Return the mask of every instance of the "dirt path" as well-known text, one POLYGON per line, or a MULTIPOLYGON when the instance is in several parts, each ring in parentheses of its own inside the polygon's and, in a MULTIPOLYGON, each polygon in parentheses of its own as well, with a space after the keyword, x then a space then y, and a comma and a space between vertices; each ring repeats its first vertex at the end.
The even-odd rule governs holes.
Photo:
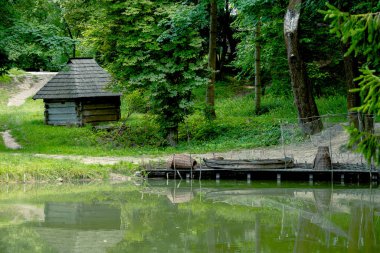
POLYGON ((21 145, 18 144, 15 139, 11 135, 9 130, 8 130, 4 132, 0 132, 0 133, 2 136, 5 146, 10 149, 16 150, 21 148, 21 145))
MULTIPOLYGON (((17 88, 17 92, 10 97, 7 104, 8 107, 18 107, 24 104, 27 98, 32 96, 57 73, 51 72, 27 72, 26 75, 19 77, 20 81, 16 81, 17 88)), ((12 136, 10 130, 4 132, 0 132, 2 136, 4 144, 8 149, 13 149, 13 150, 22 148, 12 136)))
POLYGON ((19 91, 15 94, 9 98, 7 106, 9 107, 14 106, 20 106, 24 104, 27 98, 31 97, 32 96, 57 73, 49 72, 26 72, 28 73, 24 76, 24 80, 17 85, 17 87, 19 91))

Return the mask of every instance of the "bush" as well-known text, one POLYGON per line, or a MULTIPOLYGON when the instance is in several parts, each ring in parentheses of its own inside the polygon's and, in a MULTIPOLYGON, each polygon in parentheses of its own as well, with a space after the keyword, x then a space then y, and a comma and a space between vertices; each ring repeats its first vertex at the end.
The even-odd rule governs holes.
POLYGON ((142 91, 139 90, 135 90, 130 93, 125 95, 122 104, 122 112, 126 114, 124 117, 126 119, 130 117, 133 113, 145 113, 149 110, 147 108, 148 103, 147 99, 142 92, 142 91))
POLYGON ((111 148, 119 148, 142 147, 149 146, 156 147, 160 147, 166 145, 166 141, 161 135, 159 131, 159 126, 155 122, 154 118, 150 117, 144 117, 138 125, 128 125, 124 123, 121 123, 111 128, 99 130, 95 130, 96 140, 97 144, 105 145, 111 148))

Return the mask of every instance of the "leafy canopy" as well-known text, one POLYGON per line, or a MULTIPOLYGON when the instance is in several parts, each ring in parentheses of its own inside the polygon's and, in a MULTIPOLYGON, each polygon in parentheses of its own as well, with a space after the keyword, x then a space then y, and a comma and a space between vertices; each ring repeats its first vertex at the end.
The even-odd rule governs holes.
POLYGON ((206 80, 201 76, 204 62, 200 54, 202 43, 197 28, 202 20, 199 10, 193 5, 182 4, 171 1, 152 1, 148 0, 136 1, 117 1, 103 0, 103 8, 100 16, 92 20, 91 27, 86 33, 97 50, 101 55, 100 59, 105 63, 113 74, 117 82, 116 87, 120 90, 127 93, 138 89, 143 91, 150 99, 150 107, 157 116, 163 133, 166 135, 171 131, 178 129, 178 125, 191 110, 192 106, 192 90, 197 86, 204 84, 206 80))

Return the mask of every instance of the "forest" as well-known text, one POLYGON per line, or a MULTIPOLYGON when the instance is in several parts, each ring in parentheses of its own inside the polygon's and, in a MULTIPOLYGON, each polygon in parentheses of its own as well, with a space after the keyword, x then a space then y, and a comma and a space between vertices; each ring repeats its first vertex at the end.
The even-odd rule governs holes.
MULTIPOLYGON (((305 136, 321 132, 324 126, 320 116, 330 113, 345 114, 342 121, 348 121, 350 137, 349 145, 362 153, 368 161, 380 162, 380 135, 372 129, 380 112, 380 2, 373 0, 364 1, 264 0, 8 0, 0 0, 0 75, 6 76, 9 70, 15 68, 27 71, 60 71, 71 58, 93 58, 112 75, 113 80, 110 88, 123 94, 124 126, 117 129, 117 136, 120 147, 150 146, 157 147, 182 145, 190 140, 201 145, 211 139, 218 139, 213 148, 225 145, 226 141, 244 143, 240 146, 227 145, 226 147, 251 147, 253 143, 245 143, 245 138, 263 133, 279 139, 279 119, 297 123, 305 136), (230 115, 243 112, 245 119, 230 120, 230 115), (119 136, 120 128, 125 135, 119 136)), ((261 136, 260 145, 278 144, 268 140, 267 136, 261 136)))

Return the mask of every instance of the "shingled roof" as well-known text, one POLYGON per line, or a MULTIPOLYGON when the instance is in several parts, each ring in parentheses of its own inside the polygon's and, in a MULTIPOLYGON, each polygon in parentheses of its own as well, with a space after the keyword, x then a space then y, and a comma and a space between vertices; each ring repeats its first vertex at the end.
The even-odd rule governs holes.
POLYGON ((110 75, 102 68, 98 65, 94 59, 82 59, 74 58, 69 61, 66 68, 56 75, 39 90, 33 98, 34 99, 59 99, 78 98, 99 97, 120 96, 120 94, 106 91, 106 86, 110 83, 111 79, 110 75))

